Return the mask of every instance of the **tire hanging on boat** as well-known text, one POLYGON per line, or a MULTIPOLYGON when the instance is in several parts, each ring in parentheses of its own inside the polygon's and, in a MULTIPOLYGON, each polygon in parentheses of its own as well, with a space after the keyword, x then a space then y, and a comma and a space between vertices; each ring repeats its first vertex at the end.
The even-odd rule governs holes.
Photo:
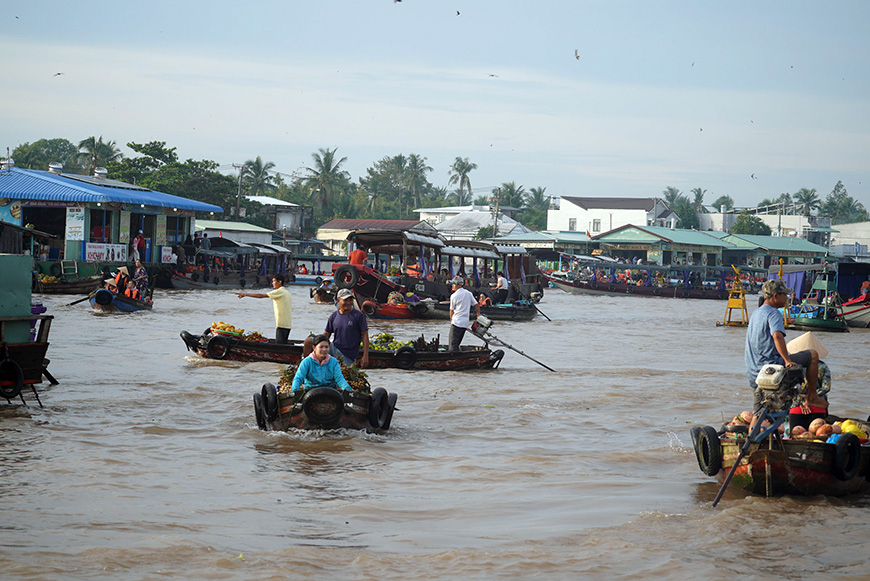
POLYGON ((384 421, 381 427, 382 429, 386 430, 390 428, 393 414, 394 413, 398 395, 394 393, 389 393, 387 400, 388 402, 388 410, 384 421))
POLYGON ((278 399, 276 387, 271 383, 265 383, 261 389, 261 396, 266 419, 269 421, 274 421, 278 416, 278 399))
POLYGON ((832 468, 834 476, 841 481, 847 481, 857 476, 859 470, 861 454, 861 446, 859 438, 853 434, 842 434, 837 440, 835 444, 835 454, 832 468))
POLYGON ((335 271, 334 278, 335 285, 340 289, 349 289, 355 287, 359 279, 359 273, 355 267, 348 265, 342 265, 335 271))
POLYGON ((111 304, 114 298, 112 294, 109 290, 105 289, 98 289, 95 293, 94 297, 94 301, 99 305, 103 306, 107 306, 111 304))
POLYGON ((318 276, 315 279, 315 283, 319 285, 323 282, 323 281, 322 277, 318 276))
POLYGON ((253 395, 253 402, 255 414, 256 421, 257 425, 260 430, 267 430, 267 425, 265 419, 265 415, 263 410, 261 394, 255 392, 253 395))
POLYGON ((303 411, 310 422, 323 425, 331 424, 340 419, 344 408, 344 401, 341 392, 337 389, 330 387, 323 386, 314 388, 306 392, 302 399, 302 407, 303 411))
POLYGON ((376 304, 372 301, 368 300, 363 302, 362 306, 362 310, 364 314, 370 317, 374 316, 376 312, 376 304))
POLYGON ((393 357, 396 367, 406 370, 409 370, 413 368, 417 360, 417 352, 413 347, 407 346, 403 346, 396 351, 393 357))
POLYGON ((228 355, 230 351, 230 344, 228 339, 221 335, 214 335, 207 340, 206 350, 210 357, 217 360, 224 360, 228 355))
POLYGON ((369 406, 368 417, 370 425, 375 428, 382 428, 385 421, 386 421, 389 410, 389 397, 387 391, 383 388, 377 388, 373 391, 369 406))
POLYGON ((62 273, 62 269, 61 264, 57 263, 53 263, 49 268, 49 272, 52 276, 59 277, 62 273))
POLYGON ((697 437, 694 441, 694 447, 700 470, 707 476, 715 476, 721 470, 722 466, 721 447, 719 438, 715 429, 710 426, 704 426, 696 433, 697 437))
POLYGON ((0 361, 0 380, 12 380, 12 385, 0 385, 0 394, 7 399, 11 399, 17 397, 20 393, 23 387, 24 377, 23 371, 20 365, 12 359, 7 358, 0 361))

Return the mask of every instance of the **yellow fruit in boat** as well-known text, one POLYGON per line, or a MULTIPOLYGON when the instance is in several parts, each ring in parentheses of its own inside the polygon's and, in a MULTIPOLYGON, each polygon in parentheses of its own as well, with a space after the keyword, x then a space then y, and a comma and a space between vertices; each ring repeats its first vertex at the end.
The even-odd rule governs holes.
POLYGON ((844 425, 842 428, 842 433, 848 433, 852 434, 861 439, 867 438, 867 434, 856 425, 853 423, 849 425, 844 425))

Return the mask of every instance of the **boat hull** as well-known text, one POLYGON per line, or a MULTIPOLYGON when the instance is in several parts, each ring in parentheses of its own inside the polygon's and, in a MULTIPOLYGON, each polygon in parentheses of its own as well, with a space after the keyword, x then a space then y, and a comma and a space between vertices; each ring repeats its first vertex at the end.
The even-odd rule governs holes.
POLYGON ((571 282, 561 280, 551 277, 547 277, 548 281, 552 282, 556 288, 572 294, 621 296, 632 295, 649 297, 724 300, 728 298, 728 290, 674 287, 640 286, 615 283, 593 282, 576 280, 571 282))
POLYGON ((78 279, 65 279, 50 283, 37 282, 36 289, 36 293, 49 294, 74 294, 85 295, 91 293, 101 286, 103 279, 100 275, 91 277, 78 279))
MULTIPOLYGON (((480 306, 481 315, 485 316, 491 320, 504 321, 530 321, 535 317, 538 311, 534 305, 527 304, 480 306)), ((426 301, 411 303, 408 307, 418 318, 431 319, 450 320, 450 308, 448 303, 437 303, 426 301)), ((476 312, 473 308, 469 316, 471 320, 476 320, 476 312)))
POLYGON ((151 311, 154 305, 150 302, 137 300, 122 295, 113 293, 106 289, 99 289, 90 296, 89 301, 93 309, 98 312, 111 313, 125 313, 141 311, 151 311))
MULTIPOLYGON (((271 340, 267 342, 247 341, 233 337, 217 336, 208 333, 201 335, 194 335, 186 331, 181 331, 181 337, 188 349, 203 358, 221 360, 248 362, 264 361, 285 364, 297 364, 302 360, 303 341, 294 340, 280 345, 271 340)), ((502 350, 493 351, 486 347, 464 346, 460 352, 442 351, 434 352, 399 350, 393 351, 369 350, 369 369, 396 368, 410 370, 452 370, 491 369, 498 366, 504 354, 502 350)))
POLYGON ((863 301, 849 301, 841 305, 842 315, 849 327, 860 328, 870 328, 870 298, 863 301))

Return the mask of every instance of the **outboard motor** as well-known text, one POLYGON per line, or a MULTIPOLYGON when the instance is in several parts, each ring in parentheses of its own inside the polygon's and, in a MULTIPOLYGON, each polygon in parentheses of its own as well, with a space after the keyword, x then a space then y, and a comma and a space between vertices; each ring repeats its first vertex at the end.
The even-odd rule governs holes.
POLYGON ((787 410, 792 407, 799 397, 801 387, 805 380, 805 371, 803 367, 799 366, 786 367, 778 364, 765 364, 759 372, 756 381, 758 388, 762 391, 761 406, 772 412, 787 410))

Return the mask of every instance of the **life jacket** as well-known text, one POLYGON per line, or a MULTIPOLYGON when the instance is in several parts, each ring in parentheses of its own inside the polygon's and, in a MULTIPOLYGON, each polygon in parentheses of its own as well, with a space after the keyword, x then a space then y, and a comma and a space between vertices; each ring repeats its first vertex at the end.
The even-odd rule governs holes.
POLYGON ((133 299, 140 300, 140 293, 138 289, 136 288, 127 288, 124 293, 125 295, 126 296, 133 299))
POLYGON ((485 306, 492 305, 492 302, 489 297, 484 295, 480 300, 478 304, 480 305, 478 306, 485 306))
POLYGON ((115 284, 118 289, 125 289, 128 281, 128 277, 119 271, 115 277, 115 284))

